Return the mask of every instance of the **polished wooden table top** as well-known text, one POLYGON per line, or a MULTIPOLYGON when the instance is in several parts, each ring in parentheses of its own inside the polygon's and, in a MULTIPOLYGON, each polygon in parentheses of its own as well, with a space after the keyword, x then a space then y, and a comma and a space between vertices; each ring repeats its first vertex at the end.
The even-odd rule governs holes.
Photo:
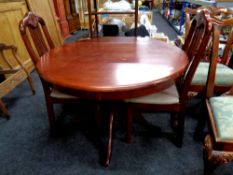
POLYGON ((179 48, 158 40, 146 38, 124 37, 100 37, 102 38, 97 38, 85 40, 69 44, 63 45, 52 50, 48 53, 42 56, 36 67, 42 78, 51 83, 60 87, 65 88, 74 93, 80 95, 84 94, 88 97, 98 99, 122 99, 136 97, 160 91, 166 88, 172 84, 176 78, 182 74, 188 63, 187 55, 179 48))

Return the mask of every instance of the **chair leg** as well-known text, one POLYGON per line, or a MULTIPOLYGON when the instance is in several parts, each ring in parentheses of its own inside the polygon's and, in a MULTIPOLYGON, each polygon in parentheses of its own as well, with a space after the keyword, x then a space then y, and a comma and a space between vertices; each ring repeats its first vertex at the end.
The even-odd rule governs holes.
POLYGON ((176 117, 178 117, 177 113, 171 113, 170 124, 173 131, 176 132, 178 128, 178 118, 176 117))
POLYGON ((47 108, 48 117, 50 132, 52 135, 55 134, 55 115, 53 105, 54 104, 50 101, 52 100, 46 100, 46 104, 47 108))
POLYGON ((101 113, 100 109, 101 111, 100 104, 98 101, 96 105, 95 103, 95 121, 96 133, 98 137, 100 136, 101 126, 101 114, 99 113, 101 113))
POLYGON ((212 172, 219 166, 223 164, 229 163, 229 162, 233 161, 233 152, 221 151, 213 150, 213 147, 211 137, 212 136, 208 135, 205 137, 203 149, 204 168, 204 175, 208 175, 212 172))
POLYGON ((205 100, 202 100, 201 105, 200 111, 201 111, 199 116, 197 125, 195 129, 194 135, 194 139, 197 140, 202 140, 203 142, 204 138, 204 130, 206 123, 207 119, 206 116, 208 116, 208 112, 207 112, 205 104, 205 100))
POLYGON ((10 117, 10 116, 9 112, 4 103, 0 98, 0 108, 3 113, 6 117, 8 120, 10 117))
POLYGON ((126 141, 129 145, 130 144, 132 139, 131 136, 132 138, 132 109, 130 105, 128 105, 127 108, 127 133, 126 138, 127 136, 126 141))
POLYGON ((185 116, 184 112, 180 112, 182 113, 178 114, 178 126, 177 130, 176 145, 178 147, 182 147, 183 140, 184 130, 184 116, 185 116))
POLYGON ((31 76, 29 75, 27 78, 30 88, 33 94, 34 95, 36 91, 35 90, 34 84, 31 76))

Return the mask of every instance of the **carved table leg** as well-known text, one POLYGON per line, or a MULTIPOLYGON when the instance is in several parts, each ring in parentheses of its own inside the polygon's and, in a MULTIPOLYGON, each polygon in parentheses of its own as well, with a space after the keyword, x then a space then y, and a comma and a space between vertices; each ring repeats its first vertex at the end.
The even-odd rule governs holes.
POLYGON ((204 175, 209 175, 215 169, 219 166, 223 164, 229 163, 229 162, 233 161, 233 152, 229 151, 213 150, 213 147, 211 137, 210 135, 207 135, 205 138, 203 149, 204 167, 204 175))

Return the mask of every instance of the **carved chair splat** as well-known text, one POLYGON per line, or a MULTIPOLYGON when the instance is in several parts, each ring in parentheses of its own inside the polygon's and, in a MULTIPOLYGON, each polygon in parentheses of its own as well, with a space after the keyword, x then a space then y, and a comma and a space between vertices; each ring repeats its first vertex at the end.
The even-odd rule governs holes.
MULTIPOLYGON (((25 45, 34 63, 34 65, 36 65, 41 56, 42 56, 50 50, 55 48, 55 46, 50 36, 46 25, 44 20, 40 17, 31 12, 28 12, 25 16, 20 22, 19 26, 19 30, 25 45)), ((75 103, 79 101, 79 98, 75 96, 68 94, 64 92, 59 89, 59 90, 51 84, 47 82, 40 76, 39 71, 38 73, 39 75, 43 86, 46 103, 48 115, 49 124, 51 133, 52 132, 53 134, 55 130, 55 120, 56 122, 55 114, 53 106, 54 104, 75 103)))

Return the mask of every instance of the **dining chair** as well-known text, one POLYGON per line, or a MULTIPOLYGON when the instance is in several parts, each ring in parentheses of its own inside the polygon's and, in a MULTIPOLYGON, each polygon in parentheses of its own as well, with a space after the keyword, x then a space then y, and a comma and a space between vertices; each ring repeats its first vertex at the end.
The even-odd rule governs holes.
POLYGON ((208 134, 205 138, 203 147, 204 169, 204 174, 207 175, 214 171, 218 166, 229 163, 229 162, 233 161, 233 116, 233 109, 232 111, 233 105, 233 86, 229 92, 229 93, 222 95, 223 96, 212 97, 206 100, 208 111, 208 115, 210 126, 210 134, 208 134))
POLYGON ((17 47, 13 45, 7 45, 3 43, 0 43, 0 58, 1 60, 0 69, 0 110, 2 111, 6 118, 10 119, 10 114, 3 101, 2 98, 9 93, 16 87, 26 79, 27 79, 28 82, 33 94, 35 94, 35 90, 34 86, 33 81, 30 74, 23 65, 19 56, 17 53, 17 47))
MULTIPOLYGON (((213 43, 213 51, 211 62, 210 71, 207 82, 206 97, 206 105, 207 111, 206 115, 208 116, 209 126, 209 134, 205 138, 203 146, 204 171, 204 175, 209 175, 219 166, 233 161, 233 109, 232 111, 233 105, 233 85, 228 92, 223 94, 220 96, 214 96, 214 83, 216 74, 216 70, 218 54, 218 49, 219 37, 215 37, 213 43)), ((213 35, 219 35, 219 29, 214 26, 215 30, 213 35)))
MULTIPOLYGON (((217 71, 216 72, 215 81, 214 92, 220 94, 228 90, 233 84, 233 70, 230 66, 230 62, 229 59, 232 54, 233 49, 232 45, 233 39, 233 29, 232 31, 233 22, 232 18, 233 12, 232 10, 224 7, 218 7, 207 5, 205 5, 195 9, 189 8, 185 8, 185 32, 183 36, 184 41, 185 39, 190 27, 191 18, 192 16, 201 12, 204 12, 206 15, 211 16, 211 21, 217 23, 220 30, 219 34, 211 37, 219 37, 218 44, 219 49, 216 51, 218 55, 218 62, 216 67, 217 71), (223 32, 227 27, 228 31, 230 27, 231 30, 225 33, 223 32), (224 50, 220 50, 221 47, 224 50)), ((205 108, 205 91, 209 69, 210 67, 210 62, 212 55, 212 38, 208 44, 208 47, 204 56, 199 64, 195 73, 193 77, 192 82, 190 88, 190 92, 191 96, 199 94, 198 98, 201 98, 201 103, 198 103, 199 111, 203 111, 203 108, 205 108)), ((200 113, 197 126, 195 130, 194 137, 196 139, 203 139, 203 130, 205 126, 206 122, 206 117, 200 113)))
MULTIPOLYGON (((190 91, 197 93, 203 94, 200 106, 201 112, 205 106, 205 89, 207 81, 208 73, 211 69, 216 69, 216 73, 214 81, 214 89, 213 87, 214 93, 219 95, 229 90, 233 85, 233 69, 226 64, 228 59, 229 59, 230 55, 232 55, 233 32, 233 18, 227 18, 223 20, 222 20, 215 18, 211 18, 210 22, 216 24, 221 32, 219 32, 213 35, 212 40, 214 40, 214 38, 218 37, 218 43, 215 43, 216 47, 218 47, 219 48, 214 50, 210 47, 211 53, 212 54, 208 54, 208 56, 207 61, 201 61, 198 66, 191 83, 190 91), (223 27, 231 27, 231 29, 229 33, 225 42, 225 46, 221 54, 219 47, 219 46, 222 41, 221 42, 222 36, 221 31, 223 27), (213 68, 210 64, 210 60, 212 60, 212 55, 217 55, 218 59, 218 62, 216 63, 216 67, 213 68), (221 58, 221 61, 219 61, 219 58, 221 58), (212 52, 214 51, 215 53, 212 52)), ((204 115, 200 114, 198 118, 198 121, 197 126, 195 130, 194 137, 196 139, 203 139, 204 133, 203 131, 206 124, 206 117, 204 113, 204 115)))
MULTIPOLYGON (((19 30, 26 48, 29 54, 30 55, 35 66, 40 58, 42 56, 50 50, 55 48, 55 46, 51 38, 47 28, 46 25, 45 21, 39 16, 31 12, 28 12, 22 20, 20 21, 19 26, 19 30)), ((56 104, 73 103, 78 101, 79 99, 78 97, 68 94, 57 89, 54 85, 47 82, 41 77, 40 78, 43 87, 45 98, 47 108, 48 118, 51 133, 55 132, 55 121, 56 121, 54 109, 53 105, 56 104)))
MULTIPOLYGON (((212 22, 217 23, 221 31, 224 28, 230 28, 230 29, 229 33, 224 35, 221 33, 217 36, 220 38, 218 43, 219 49, 215 51, 218 53, 218 57, 219 61, 216 68, 217 69, 215 79, 215 83, 214 92, 220 94, 230 89, 231 86, 233 86, 233 69, 228 66, 229 59, 232 54, 233 48, 233 27, 232 29, 233 23, 233 17, 226 17, 223 19, 219 18, 215 18, 219 15, 222 14, 227 15, 232 14, 233 16, 233 11, 228 10, 224 8, 211 7, 217 10, 210 13, 211 12, 209 12, 214 18, 212 18, 212 22), (224 46, 222 51, 220 50, 220 45, 224 46), (224 41, 223 38, 227 38, 224 41)), ((190 90, 196 92, 203 92, 204 89, 206 84, 208 70, 209 68, 209 60, 211 56, 207 54, 207 59, 204 61, 200 62, 196 71, 193 78, 192 83, 190 90)))
POLYGON ((173 127, 175 139, 175 143, 178 147, 182 146, 184 127, 185 109, 186 102, 188 98, 188 94, 192 79, 197 67, 199 62, 203 56, 212 31, 211 29, 212 27, 205 16, 204 11, 194 16, 187 38, 182 48, 186 53, 189 59, 189 64, 185 72, 181 78, 179 78, 175 84, 159 93, 156 93, 149 95, 137 98, 131 99, 126 100, 127 104, 127 142, 130 143, 131 139, 132 126, 133 112, 137 111, 142 112, 147 111, 164 112, 168 112, 172 113, 171 117, 174 122, 172 123, 177 123, 176 127, 173 127))

